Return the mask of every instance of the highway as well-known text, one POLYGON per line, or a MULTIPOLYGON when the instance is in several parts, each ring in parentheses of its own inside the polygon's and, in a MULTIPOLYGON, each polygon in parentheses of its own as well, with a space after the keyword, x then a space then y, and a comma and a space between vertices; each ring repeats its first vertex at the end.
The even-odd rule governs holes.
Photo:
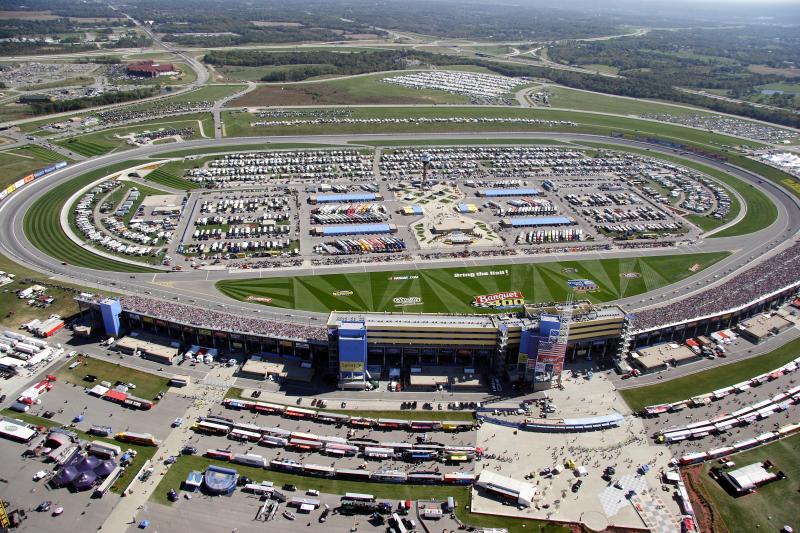
POLYGON ((315 323, 323 323, 328 314, 295 310, 272 310, 262 305, 237 302, 216 291, 213 284, 220 279, 414 269, 429 267, 458 267, 488 264, 548 262, 567 259, 574 260, 721 251, 733 252, 726 259, 680 282, 637 296, 616 301, 630 311, 661 304, 720 283, 746 265, 770 256, 789 244, 800 229, 800 201, 772 183, 733 165, 688 154, 681 156, 729 173, 761 189, 778 206, 778 218, 772 226, 752 234, 736 237, 705 239, 673 249, 649 250, 619 250, 551 255, 450 259, 421 263, 417 262, 361 264, 307 268, 254 270, 233 273, 226 270, 203 270, 138 274, 102 271, 63 264, 29 244, 23 229, 23 216, 39 196, 51 188, 93 170, 124 161, 149 157, 178 149, 219 147, 252 144, 263 150, 269 142, 344 144, 350 142, 434 139, 445 142, 449 139, 533 138, 566 141, 597 141, 649 149, 654 152, 673 153, 668 149, 636 142, 582 134, 533 132, 493 132, 485 133, 338 135, 310 135, 286 137, 260 137, 209 139, 184 142, 177 146, 173 144, 147 146, 119 153, 114 153, 78 163, 38 181, 33 182, 0 203, 0 252, 19 263, 61 280, 95 288, 172 300, 250 316, 254 313, 273 320, 315 323))

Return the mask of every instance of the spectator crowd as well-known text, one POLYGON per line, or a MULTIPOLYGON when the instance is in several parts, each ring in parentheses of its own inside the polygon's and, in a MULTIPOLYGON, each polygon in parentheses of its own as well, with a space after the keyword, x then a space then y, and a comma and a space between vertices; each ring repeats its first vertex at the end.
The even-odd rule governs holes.
POLYGON ((631 330, 642 331, 670 323, 677 323, 720 313, 743 306, 758 300, 764 296, 788 287, 800 285, 800 270, 797 265, 800 260, 800 243, 795 243, 792 247, 770 258, 735 276, 724 283, 676 302, 663 306, 637 312, 631 322, 631 330))

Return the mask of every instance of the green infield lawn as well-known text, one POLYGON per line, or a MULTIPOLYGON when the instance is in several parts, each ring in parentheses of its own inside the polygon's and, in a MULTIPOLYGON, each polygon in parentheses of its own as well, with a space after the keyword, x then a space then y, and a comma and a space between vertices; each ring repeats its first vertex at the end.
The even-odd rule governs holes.
POLYGON ((800 525, 800 488, 797 483, 800 476, 800 435, 796 435, 750 450, 732 455, 731 459, 736 462, 736 468, 769 460, 774 463, 773 472, 783 471, 788 479, 776 480, 759 487, 754 493, 736 498, 731 496, 707 474, 713 466, 720 466, 715 462, 708 462, 703 465, 700 480, 702 495, 720 514, 729 531, 777 531, 785 525, 789 525, 796 530, 800 525))
POLYGON ((66 199, 84 186, 104 176, 144 163, 140 161, 128 161, 96 170, 51 188, 37 199, 25 215, 23 225, 26 236, 32 244, 45 253, 68 264, 100 270, 127 272, 157 272, 152 269, 129 264, 99 256, 71 241, 61 228, 60 213, 66 199))
POLYGON ((620 390, 620 394, 633 411, 637 411, 647 406, 678 401, 709 392, 738 383, 749 378, 774 369, 796 358, 800 352, 800 339, 796 339, 777 349, 763 355, 714 368, 672 380, 664 381, 654 385, 620 390))
MULTIPOLYGON (((91 435, 71 427, 66 428, 77 434, 79 438, 88 441, 99 441, 120 446, 125 450, 132 449, 138 453, 135 458, 110 488, 110 491, 116 494, 122 494, 142 467, 146 461, 154 456, 157 448, 149 446, 143 446, 127 443, 123 444, 113 439, 91 435)), ((26 423, 49 428, 61 427, 61 425, 50 420, 37 416, 24 413, 20 413, 7 409, 3 409, 0 413, 11 418, 20 420, 26 423)))
POLYGON ((213 116, 209 113, 195 113, 142 122, 129 126, 105 129, 100 131, 77 136, 57 142, 60 146, 89 157, 93 157, 114 151, 130 149, 131 145, 127 144, 127 140, 117 137, 129 134, 160 129, 172 129, 192 127, 196 130, 188 139, 196 139, 213 137, 214 133, 213 126, 213 116))
POLYGON ((63 161, 71 162, 72 160, 60 154, 35 145, 24 146, 24 147, 0 151, 0 168, 2 168, 2 172, 0 172, 0 190, 4 189, 13 183, 36 170, 46 167, 56 162, 63 161))
POLYGON ((155 398, 159 392, 169 389, 169 378, 163 376, 145 372, 121 365, 89 357, 82 357, 69 360, 70 364, 76 361, 81 361, 80 365, 72 369, 66 363, 56 374, 60 381, 66 382, 85 387, 91 385, 83 379, 88 373, 97 377, 97 382, 108 381, 114 384, 118 381, 135 384, 137 388, 130 391, 134 396, 156 402, 155 398))
POLYGON ((415 270, 236 280, 224 280, 217 283, 217 288, 230 297, 244 301, 251 297, 272 299, 264 305, 322 312, 334 310, 345 311, 395 311, 453 313, 474 313, 479 310, 471 305, 475 296, 515 290, 521 291, 528 302, 561 301, 567 296, 567 279, 588 278, 597 283, 599 290, 585 295, 591 301, 604 302, 644 293, 691 276, 689 268, 696 264, 704 269, 727 256, 727 251, 718 253, 673 255, 632 258, 502 265, 459 268, 435 268, 415 270), (393 301, 398 298, 416 297, 422 299, 419 305, 399 307, 393 301), (501 272, 497 275, 466 276, 482 272, 501 272), (337 291, 351 291, 353 295, 333 296, 337 291), (415 278, 403 280, 392 280, 395 276, 415 278))
POLYGON ((380 500, 389 500, 394 506, 398 500, 409 499, 413 500, 430 499, 445 501, 451 496, 456 500, 456 514, 461 521, 474 526, 505 528, 511 533, 568 533, 571 529, 558 524, 537 520, 475 514, 468 511, 470 495, 470 487, 378 483, 328 479, 299 475, 228 463, 199 456, 180 456, 163 477, 151 497, 152 501, 168 506, 173 505, 166 496, 170 489, 179 490, 182 483, 191 471, 205 471, 210 464, 235 469, 240 476, 248 476, 255 484, 264 481, 271 481, 278 487, 287 484, 296 485, 298 495, 310 489, 315 489, 327 494, 343 495, 347 492, 368 493, 380 500))

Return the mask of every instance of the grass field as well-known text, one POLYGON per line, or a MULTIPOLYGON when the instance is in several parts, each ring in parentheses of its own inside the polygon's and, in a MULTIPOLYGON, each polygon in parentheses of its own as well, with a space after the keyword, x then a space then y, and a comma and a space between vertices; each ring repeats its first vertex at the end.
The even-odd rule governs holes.
POLYGON ((0 168, 2 168, 2 172, 0 172, 0 190, 4 189, 18 180, 38 169, 48 166, 56 162, 63 161, 72 162, 69 158, 57 153, 35 145, 32 145, 3 151, 0 151, 0 168))
POLYGON ((136 133, 164 128, 171 129, 175 128, 194 127, 195 133, 188 139, 197 139, 205 137, 213 137, 214 133, 213 118, 210 113, 197 113, 148 121, 129 126, 105 129, 100 131, 76 136, 56 143, 61 146, 85 156, 92 157, 115 151, 124 150, 132 148, 125 139, 121 139, 117 137, 132 133, 136 133), (202 124, 202 132, 199 128, 202 124))
POLYGON ((334 145, 310 143, 275 143, 253 142, 252 144, 230 145, 222 145, 204 148, 199 148, 179 150, 167 152, 153 156, 152 157, 156 159, 174 158, 205 154, 217 154, 248 151, 260 151, 277 150, 300 149, 339 148, 342 145, 334 145))
POLYGON ((467 96, 450 94, 444 91, 426 89, 416 90, 382 82, 383 78, 405 75, 411 71, 399 71, 397 72, 354 76, 340 79, 303 83, 273 84, 263 86, 228 103, 227 107, 267 106, 312 105, 385 104, 462 104, 470 102, 467 96))
POLYGON ((705 269, 729 254, 719 253, 660 256, 636 258, 501 265, 461 268, 437 268, 414 270, 236 280, 224 280, 217 283, 217 288, 226 295, 243 301, 251 296, 273 299, 266 305, 323 312, 332 310, 347 311, 399 311, 453 313, 474 313, 479 310, 470 305, 475 296, 520 289, 528 302, 561 301, 567 296, 567 279, 587 278, 596 282, 600 289, 585 296, 595 302, 604 302, 639 294, 673 283, 692 275, 688 268, 696 263, 705 269), (397 307, 392 300, 397 297, 417 297, 422 299, 420 305, 397 307), (460 275, 488 271, 505 273, 478 277, 454 277, 460 275), (416 275, 418 279, 394 281, 390 278, 394 276, 416 275), (334 291, 352 290, 352 296, 333 296, 334 291), (639 274, 638 278, 622 277, 627 273, 639 274))
POLYGON ((796 358, 800 352, 800 339, 796 339, 773 351, 763 355, 699 372, 692 375, 658 383, 658 384, 642 387, 620 390, 620 394, 632 410, 637 411, 646 406, 664 403, 669 403, 685 399, 735 384, 748 378, 774 369, 796 358))
MULTIPOLYGON (((0 328, 15 329, 21 324, 36 319, 45 320, 52 314, 57 314, 63 317, 70 317, 79 311, 78 307, 73 298, 78 291, 85 291, 86 288, 66 283, 59 283, 59 288, 47 288, 47 294, 55 298, 54 304, 45 309, 28 306, 25 301, 16 297, 15 292, 36 283, 41 284, 49 284, 53 282, 48 276, 15 263, 5 256, 0 255, 0 270, 16 275, 16 279, 11 283, 2 287, 0 294, 0 328)), ((99 292, 92 288, 92 292, 99 292)))
POLYGON ((167 390, 169 381, 167 377, 141 371, 121 365, 90 357, 80 357, 81 364, 72 370, 65 364, 57 373, 58 380, 86 387, 88 382, 83 379, 85 375, 90 374, 97 376, 97 381, 108 381, 114 384, 118 381, 135 384, 137 388, 131 392, 138 397, 156 402, 155 398, 159 392, 167 390))
POLYGON ((250 127, 251 122, 259 120, 254 114, 238 111, 223 112, 227 136, 318 134, 430 132, 527 131, 557 131, 608 135, 612 132, 653 135, 664 139, 691 143, 709 149, 726 151, 744 144, 763 149, 763 144, 753 142, 744 143, 741 139, 666 123, 580 111, 555 110, 542 108, 430 106, 417 107, 379 107, 351 108, 352 118, 381 118, 385 119, 406 118, 518 118, 576 122, 578 126, 551 126, 543 124, 466 123, 409 124, 405 123, 369 124, 338 124, 259 127, 250 127))
MULTIPOLYGON (((136 474, 142 467, 146 461, 154 456, 157 448, 148 446, 141 446, 127 443, 121 446, 124 450, 131 449, 137 452, 136 457, 110 488, 111 492, 121 495, 131 482, 136 474)), ((59 424, 44 418, 24 413, 20 413, 6 409, 1 414, 32 424, 39 426, 44 426, 48 428, 61 427, 59 424)), ((120 445, 121 443, 110 438, 106 438, 88 434, 69 426, 69 430, 76 433, 80 438, 86 441, 98 441, 116 445, 120 445)))
POLYGON ((128 264, 99 256, 71 241, 62 230, 60 222, 60 213, 66 199, 82 187, 104 176, 144 163, 140 161, 127 161, 87 173, 77 178, 52 188, 38 198, 25 215, 23 225, 26 236, 34 246, 51 256, 72 265, 102 270, 129 272, 157 272, 153 269, 128 264))
POLYGON ((298 495, 312 488, 328 494, 343 495, 347 492, 368 493, 382 500, 388 500, 395 504, 399 500, 437 499, 444 502, 450 495, 457 501, 456 514, 460 520, 471 525, 491 527, 504 527, 511 533, 567 533, 571 530, 564 526, 543 521, 473 514, 464 508, 469 505, 470 491, 469 487, 375 483, 314 478, 240 465, 235 465, 198 456, 180 456, 163 477, 151 497, 152 501, 169 506, 173 504, 166 497, 170 489, 178 490, 190 471, 205 471, 210 464, 236 469, 240 475, 247 476, 255 482, 270 481, 279 487, 286 483, 296 485, 298 495))
POLYGON ((703 495, 721 515, 730 532, 738 531, 777 530, 787 524, 796 529, 800 524, 798 512, 800 508, 800 486, 797 481, 800 477, 800 435, 795 435, 785 439, 730 456, 737 468, 749 464, 770 460, 775 464, 774 471, 783 471, 788 479, 774 481, 758 488, 754 493, 736 498, 732 497, 715 481, 708 474, 711 468, 718 465, 713 462, 706 463, 702 468, 701 482, 703 495))
POLYGON ((159 184, 176 189, 185 190, 198 188, 198 185, 190 181, 184 179, 177 176, 171 171, 170 166, 173 163, 169 163, 153 171, 146 175, 144 179, 159 184))
POLYGON ((547 90, 551 91, 550 105, 554 108, 561 108, 608 113, 630 116, 641 115, 639 114, 667 113, 677 116, 681 116, 698 114, 703 115, 711 115, 712 113, 698 109, 696 110, 655 101, 614 96, 591 92, 572 89, 560 86, 548 86, 547 90))
MULTIPOLYGON (((599 148, 635 153, 676 163, 693 169, 708 175, 723 183, 729 189, 733 189, 741 195, 747 205, 747 212, 744 218, 736 224, 712 236, 712 238, 743 235, 764 229, 774 223, 777 218, 777 209, 767 196, 753 186, 725 173, 705 165, 676 156, 640 149, 610 144, 587 142, 582 142, 583 145, 599 148)), ((706 232, 726 224, 737 217, 741 209, 740 203, 735 196, 731 195, 731 209, 727 216, 718 220, 699 215, 688 215, 687 219, 696 224, 706 232)))
MULTIPOLYGON (((176 103, 210 101, 215 101, 224 98, 244 89, 247 86, 240 84, 207 84, 195 90, 190 91, 173 96, 160 99, 155 101, 158 105, 176 103)), ((153 104, 140 104, 137 106, 132 106, 133 109, 145 108, 153 104)))

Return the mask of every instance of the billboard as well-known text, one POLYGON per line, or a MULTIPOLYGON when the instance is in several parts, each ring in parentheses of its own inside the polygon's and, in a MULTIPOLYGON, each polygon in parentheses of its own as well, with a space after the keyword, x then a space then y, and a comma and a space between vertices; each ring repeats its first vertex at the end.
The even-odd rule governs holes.
POLYGON ((514 290, 512 291, 495 293, 486 295, 481 295, 475 296, 472 304, 474 307, 485 308, 492 308, 501 309, 505 308, 518 307, 524 304, 524 297, 521 291, 514 290))

